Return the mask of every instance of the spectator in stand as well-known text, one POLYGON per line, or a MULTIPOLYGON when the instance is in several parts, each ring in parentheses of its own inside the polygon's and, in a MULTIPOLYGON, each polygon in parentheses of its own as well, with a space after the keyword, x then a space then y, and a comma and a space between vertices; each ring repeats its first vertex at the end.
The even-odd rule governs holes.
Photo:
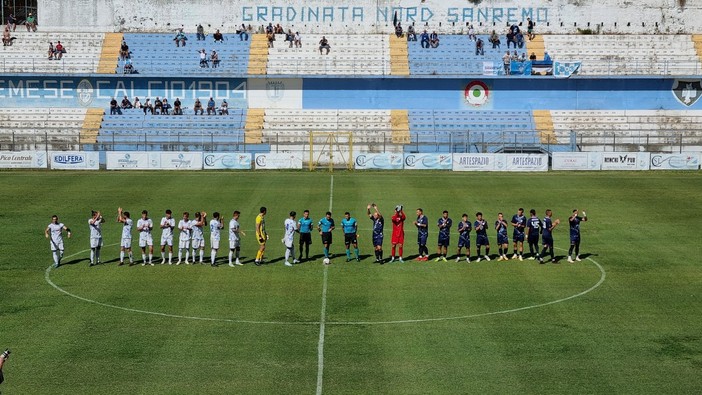
POLYGON ((131 109, 134 107, 126 95, 125 95, 121 103, 122 110, 123 109, 131 109))
POLYGON ((323 36, 319 43, 319 49, 320 55, 322 54, 322 50, 325 49, 326 49, 326 55, 328 55, 330 51, 330 46, 325 36, 323 36))
POLYGON ((270 33, 266 33, 268 48, 274 48, 275 34, 272 32, 268 32, 270 33))
POLYGON ((502 58, 504 67, 505 75, 509 75, 510 73, 510 62, 511 62, 509 50, 508 52, 507 50, 505 54, 502 58))
POLYGON ((283 34, 285 33, 283 27, 279 24, 277 24, 274 30, 274 34, 283 34))
POLYGON ((273 23, 269 23, 269 24, 265 29, 265 33, 268 34, 270 33, 275 34, 273 25, 271 24, 273 23))
POLYGON ((54 52, 55 50, 52 42, 49 42, 48 53, 48 58, 49 60, 53 60, 54 56, 54 52))
POLYGON ((484 55, 484 43, 482 39, 483 38, 477 38, 477 40, 475 44, 476 46, 475 55, 484 55))
POLYGON ((527 18, 527 34, 528 38, 530 41, 534 39, 535 38, 534 29, 534 22, 529 18, 527 18))
POLYGON ((223 101, 220 107, 220 115, 229 115, 228 110, 228 104, 226 100, 223 100, 223 101))
POLYGON ((494 49, 496 48, 500 48, 501 42, 499 36, 496 32, 494 29, 491 34, 488 41, 492 44, 492 48, 494 49))
POLYGON ((302 48, 301 36, 299 32, 296 32, 294 38, 294 43, 296 48, 302 48))
POLYGON ((123 70, 123 74, 135 74, 137 73, 132 64, 132 62, 131 58, 128 57, 125 61, 124 69, 123 70))
POLYGON ((534 61, 537 59, 537 58, 534 52, 533 51, 529 57, 529 60, 534 61))
POLYGON ((169 114, 171 107, 171 106, 168 102, 167 98, 164 97, 162 104, 162 114, 167 115, 171 115, 169 114))
POLYGON ((195 115, 198 115, 198 110, 200 113, 200 115, 203 115, 204 113, 203 107, 198 97, 196 100, 194 104, 194 111, 195 115))
POLYGON ((506 37, 507 45, 507 49, 509 49, 511 44, 514 44, 516 49, 516 43, 514 35, 511 31, 511 30, 507 32, 506 37))
POLYGON ((141 103, 139 98, 137 97, 136 96, 133 105, 133 107, 136 109, 142 109, 142 103, 141 103))
POLYGON ((177 47, 180 47, 182 43, 183 48, 186 45, 187 37, 183 32, 183 28, 180 28, 179 30, 178 28, 178 32, 173 40, 175 41, 177 47))
POLYGON ((216 104, 213 98, 211 96, 207 104, 207 114, 210 115, 216 115, 216 104))
POLYGON ((118 105, 118 103, 114 96, 110 102, 110 114, 113 115, 122 115, 122 113, 121 109, 118 105))
POLYGON ((512 34, 516 36, 520 31, 520 30, 519 26, 515 23, 512 23, 514 24, 510 26, 510 30, 512 34))
POLYGON ((415 30, 414 25, 409 25, 407 29, 407 41, 417 41, 417 36, 415 30))
POLYGON ((120 49, 120 60, 125 60, 130 57, 129 52, 129 48, 126 42, 126 41, 123 40, 120 49))
POLYGON ((475 30, 472 24, 470 24, 468 28, 468 36, 469 40, 477 41, 477 37, 475 33, 475 30))
POLYGON ((510 57, 510 60, 517 61, 519 58, 519 56, 516 50, 514 50, 510 57))
POLYGON ((7 26, 12 32, 16 31, 16 19, 13 13, 10 13, 7 19, 7 26))
POLYGON ((218 28, 214 34, 213 33, 213 38, 215 43, 222 43, 224 42, 224 38, 222 33, 221 33, 219 29, 218 28))
POLYGON ((210 58, 212 63, 212 68, 217 68, 219 65, 220 60, 219 59, 219 54, 214 50, 212 50, 210 58))
POLYGON ((522 33, 520 32, 515 35, 516 44, 519 49, 523 48, 524 44, 524 37, 522 33))
POLYGON ((142 107, 145 116, 148 110, 153 116, 154 112, 154 109, 152 104, 149 97, 148 97, 142 107))
POLYGON ((11 46, 15 38, 11 37, 10 31, 8 26, 7 25, 4 29, 2 38, 3 46, 11 46))
POLYGON ((421 41, 420 44, 422 48, 430 48, 430 44, 429 35, 427 32, 427 30, 424 30, 420 37, 421 41))
POLYGON ((523 52, 519 59, 520 62, 524 62, 527 61, 527 57, 525 52, 523 52))
POLYGON ((37 28, 36 17, 30 12, 27 17, 25 21, 25 25, 28 32, 36 32, 37 28))
POLYGON ((240 41, 248 41, 249 36, 248 31, 249 29, 246 28, 245 24, 242 24, 241 26, 236 32, 239 36, 240 37, 240 41))
POLYGON ((429 41, 431 48, 436 48, 438 47, 440 42, 438 34, 437 34, 434 30, 430 36, 429 41))
POLYGON ((204 41, 205 39, 204 27, 200 24, 197 25, 196 31, 197 41, 204 41))
POLYGON ((174 115, 183 115, 182 109, 181 105, 182 106, 181 102, 178 97, 174 102, 174 115))
POLYGON ((57 44, 54 49, 55 57, 56 60, 61 60, 64 52, 65 53, 66 52, 64 47, 63 46, 59 40, 57 43, 57 44))
POLYGON ((154 102, 154 114, 159 115, 161 115, 163 111, 163 104, 159 97, 156 97, 155 101, 154 102))
POLYGON ((289 29, 285 36, 285 42, 289 42, 289 48, 291 48, 293 47, 294 39, 294 35, 291 30, 292 29, 289 29))
POLYGON ((199 65, 201 68, 209 68, 209 67, 206 50, 204 48, 199 51, 199 56, 200 60, 199 65))
POLYGON ((544 62, 552 62, 552 58, 551 57, 547 51, 545 51, 544 54, 544 62))
POLYGON ((400 22, 398 21, 397 25, 395 27, 395 33, 397 38, 399 38, 403 37, 403 29, 400 22))

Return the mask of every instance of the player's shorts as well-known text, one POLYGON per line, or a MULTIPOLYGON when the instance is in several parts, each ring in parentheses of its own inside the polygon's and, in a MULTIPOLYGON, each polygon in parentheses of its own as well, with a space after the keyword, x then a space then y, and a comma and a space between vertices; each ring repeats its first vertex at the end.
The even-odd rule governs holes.
POLYGON ((543 236, 542 239, 543 245, 552 247, 554 245, 553 242, 553 238, 549 236, 543 236))
POLYGON ((189 249, 190 247, 190 239, 180 239, 179 242, 179 249, 189 249))
POLYGON ((219 249, 220 242, 220 238, 215 238, 211 237, 211 249, 219 249))
POLYGON ((373 234, 372 238, 373 240, 373 246, 382 246, 383 244, 384 235, 381 233, 379 234, 373 234))
POLYGON ((257 235, 257 241, 259 245, 265 245, 267 240, 267 239, 266 235, 257 235))
POLYGON ((438 240, 438 246, 443 247, 448 247, 450 243, 450 236, 439 233, 438 240))
POLYGON ((536 237, 532 236, 528 237, 528 243, 531 244, 537 244, 538 246, 539 240, 538 234, 536 237))
POLYGON ((423 246, 425 246, 427 243, 428 237, 428 233, 423 233, 425 234, 419 233, 418 234, 418 245, 423 246))
POLYGON ((355 233, 345 233, 344 236, 345 244, 348 245, 353 244, 357 244, 357 234, 355 233))
POLYGON ((300 233, 299 243, 301 245, 305 244, 308 245, 312 244, 312 240, 311 233, 309 232, 305 233, 300 233))
POLYGON ((508 236, 503 234, 498 234, 497 237, 497 243, 498 245, 507 244, 509 243, 508 236))
POLYGON ((192 239, 192 248, 195 249, 204 248, 205 246, 205 240, 203 239, 192 239))
POLYGON ((579 242, 580 242, 580 236, 578 235, 570 235, 570 240, 572 245, 573 244, 579 242))
POLYGON ((151 234, 143 234, 141 235, 140 236, 139 245, 140 247, 153 246, 153 238, 151 234))
POLYGON ((322 232, 321 238, 323 244, 332 244, 332 233, 330 232, 322 232))
POLYGON ((514 234, 513 232, 513 242, 524 242, 525 240, 525 233, 521 232, 517 233, 516 231, 514 234))
POLYGON ((103 240, 100 236, 100 238, 90 238, 90 248, 98 248, 103 246, 103 240))
POLYGON ((397 234, 393 233, 391 239, 391 243, 394 244, 404 244, 404 233, 397 234))
POLYGON ((129 249, 131 248, 132 239, 130 238, 122 238, 121 241, 120 245, 122 248, 129 249))
POLYGON ((229 242, 229 248, 231 249, 235 249, 240 247, 240 239, 233 239, 235 240, 230 239, 229 242))
POLYGON ((165 236, 167 237, 162 236, 161 239, 160 245, 163 246, 167 246, 165 245, 172 246, 173 246, 173 237, 172 235, 170 236, 165 236))
POLYGON ((51 251, 55 251, 58 250, 62 251, 64 250, 64 246, 63 241, 62 241, 58 243, 50 242, 50 247, 51 251))
POLYGON ((469 248, 470 248, 470 237, 464 236, 459 236, 458 243, 458 248, 464 248, 462 247, 469 248))
POLYGON ((487 236, 485 235, 477 235, 476 240, 476 246, 489 246, 489 241, 487 236))

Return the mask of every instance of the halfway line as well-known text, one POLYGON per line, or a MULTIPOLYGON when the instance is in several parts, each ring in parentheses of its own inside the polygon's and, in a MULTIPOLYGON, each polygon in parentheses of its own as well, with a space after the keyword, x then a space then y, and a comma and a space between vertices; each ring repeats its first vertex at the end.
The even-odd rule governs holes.
MULTIPOLYGON (((328 283, 328 266, 324 264, 323 278, 322 301, 320 320, 320 325, 318 345, 318 368, 317 379, 316 394, 321 395, 323 387, 324 357, 325 326, 326 316, 326 299, 328 283)), ((329 211, 332 211, 333 203, 333 190, 334 182, 333 175, 331 175, 330 188, 329 211)))

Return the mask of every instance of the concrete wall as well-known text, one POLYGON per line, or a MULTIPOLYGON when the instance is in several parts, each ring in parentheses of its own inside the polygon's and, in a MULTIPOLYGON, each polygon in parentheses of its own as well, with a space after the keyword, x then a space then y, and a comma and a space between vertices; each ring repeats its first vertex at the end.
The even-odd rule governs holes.
POLYGON ((80 31, 164 31, 183 26, 188 31, 194 31, 197 23, 231 32, 243 22, 255 26, 280 23, 285 27, 304 32, 340 33, 345 32, 370 33, 388 33, 392 31, 395 10, 404 26, 414 22, 416 26, 447 33, 459 33, 466 30, 466 23, 473 23, 479 32, 504 29, 509 23, 525 22, 528 16, 537 23, 537 33, 577 33, 579 28, 608 33, 702 33, 702 3, 698 1, 672 0, 643 0, 631 1, 609 0, 504 0, 500 1, 478 0, 373 0, 338 1, 307 0, 295 2, 279 0, 253 2, 237 0, 76 0, 69 2, 62 0, 38 0, 39 21, 42 29, 80 31))

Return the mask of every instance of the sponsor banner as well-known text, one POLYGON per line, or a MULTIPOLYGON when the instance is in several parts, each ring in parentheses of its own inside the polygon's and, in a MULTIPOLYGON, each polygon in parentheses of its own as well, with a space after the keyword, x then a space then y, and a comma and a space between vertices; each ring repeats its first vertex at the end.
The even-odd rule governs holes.
POLYGON ((46 152, 42 151, 19 151, 15 152, 11 151, 0 151, 0 168, 47 168, 48 161, 46 152))
POLYGON ((99 170, 99 152, 63 151, 65 152, 50 152, 49 157, 49 164, 51 169, 89 170, 99 170))
POLYGON ((436 154, 424 153, 422 154, 404 154, 404 169, 409 170, 452 170, 452 154, 436 154))
POLYGON ((135 151, 115 151, 106 153, 106 168, 109 170, 119 170, 123 169, 128 170, 132 169, 137 170, 201 170, 203 166, 202 163, 202 152, 163 152, 153 151, 149 152, 135 151))
POLYGON ((203 156, 202 152, 161 152, 159 160, 161 169, 168 170, 203 170, 203 156))
POLYGON ((544 154, 504 154, 504 168, 500 168, 500 162, 498 161, 497 166, 498 166, 497 170, 511 171, 515 172, 520 171, 528 172, 533 171, 548 171, 548 155, 544 154))
POLYGON ((303 161, 301 154, 297 153, 264 153, 255 155, 255 169, 302 169, 303 161))
POLYGON ((490 76, 494 76, 499 75, 502 69, 499 65, 498 67, 495 62, 483 62, 483 75, 490 76))
POLYGON ((452 171, 494 171, 497 169, 496 164, 496 154, 453 154, 452 163, 452 171))
POLYGON ((650 165, 651 157, 650 159, 651 154, 647 152, 603 152, 601 155, 601 170, 648 170, 650 165))
POLYGON ((229 169, 234 170, 251 169, 252 163, 252 155, 249 153, 204 153, 204 169, 229 169))
POLYGON ((355 169, 363 170, 372 169, 392 169, 394 170, 403 168, 404 157, 403 154, 397 153, 362 153, 354 156, 355 169))
POLYGON ((145 170, 150 168, 149 163, 149 153, 145 152, 131 151, 108 151, 106 154, 106 169, 111 170, 132 169, 145 170))
POLYGON ((696 170, 700 168, 700 153, 685 153, 671 154, 651 153, 650 170, 696 170))
POLYGON ((552 155, 552 170, 600 170, 601 162, 600 154, 593 152, 554 152, 552 155))
POLYGON ((578 74, 577 73, 581 65, 581 61, 569 62, 564 62, 554 61, 553 68, 553 73, 554 77, 561 78, 567 78, 574 74, 578 74))

